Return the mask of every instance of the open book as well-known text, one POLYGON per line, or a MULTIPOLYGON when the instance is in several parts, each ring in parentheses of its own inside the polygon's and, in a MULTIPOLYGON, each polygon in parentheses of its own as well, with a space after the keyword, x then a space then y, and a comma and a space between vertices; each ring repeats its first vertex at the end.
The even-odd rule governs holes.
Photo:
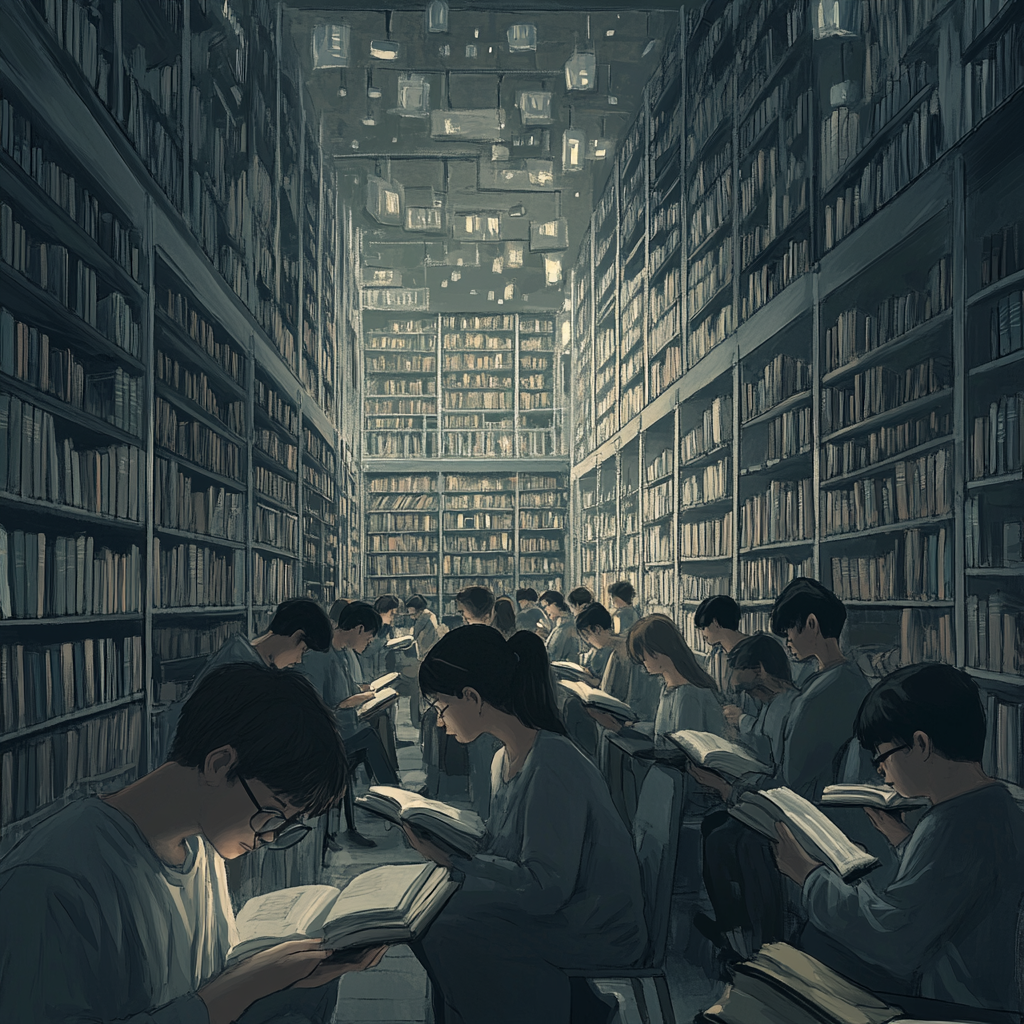
POLYGON ((591 684, 594 680, 599 678, 583 666, 573 662, 567 661, 556 661, 551 663, 551 666, 554 671, 557 678, 579 681, 584 683, 591 684))
POLYGON ((769 774, 773 768, 756 759, 741 746, 714 734, 693 730, 680 730, 668 734, 668 738, 679 747, 697 764, 731 781, 749 773, 769 774))
POLYGON ((359 706, 356 717, 361 720, 368 720, 383 712, 399 700, 398 691, 386 686, 376 691, 373 698, 359 706))
POLYGON ((281 942, 304 938, 322 938, 327 948, 343 950, 406 942, 419 938, 458 886, 450 878, 447 870, 431 863, 406 865, 389 865, 372 869, 355 877, 342 890, 326 885, 310 885, 283 889, 250 899, 236 916, 238 941, 228 952, 228 963, 247 957, 281 942))
POLYGON ((832 785, 824 787, 820 804, 824 806, 855 807, 872 807, 885 810, 901 811, 925 806, 928 802, 927 798, 906 798, 889 786, 850 783, 832 785))
POLYGON ((557 679, 557 684, 572 695, 580 699, 583 704, 609 714, 624 721, 634 720, 638 717, 631 709, 628 704, 599 689, 591 686, 584 682, 572 679, 557 679))
POLYGON ((401 677, 399 672, 390 672, 373 680, 368 684, 371 691, 377 693, 401 677))
POLYGON ((385 643, 385 650, 391 651, 398 650, 406 650, 410 648, 414 645, 414 639, 412 635, 408 634, 390 637, 385 643))
POLYGON ((809 956, 784 943, 770 943, 764 945, 751 959, 736 965, 734 980, 726 989, 718 1003, 704 1012, 704 1019, 727 1024, 884 1024, 902 1017, 902 1011, 881 1001, 870 992, 856 985, 809 956))
POLYGON ((743 794, 728 813, 773 840, 777 840, 776 822, 785 822, 790 828, 795 838, 810 856, 832 868, 848 881, 878 865, 878 860, 852 843, 844 833, 817 808, 807 800, 786 787, 771 789, 743 794))
POLYGON ((407 823, 458 854, 469 857, 478 852, 486 831, 482 819, 473 811, 459 809, 443 802, 429 799, 398 787, 386 786, 371 786, 367 794, 356 799, 357 805, 397 824, 407 823))

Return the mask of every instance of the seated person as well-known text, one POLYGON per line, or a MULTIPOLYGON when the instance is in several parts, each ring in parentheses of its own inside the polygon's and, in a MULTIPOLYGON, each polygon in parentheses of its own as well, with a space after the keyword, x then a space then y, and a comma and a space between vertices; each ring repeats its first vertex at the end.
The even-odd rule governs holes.
MULTIPOLYGON (((594 602, 594 596, 589 589, 581 586, 576 588, 568 594, 566 599, 574 622, 584 610, 594 602)), ((577 660, 582 664, 584 659, 592 649, 584 639, 578 635, 579 656, 577 660)))
POLYGON ((495 600, 492 625, 499 631, 507 641, 516 630, 516 611, 511 598, 504 596, 495 600))
MULTIPOLYGON (((376 964, 385 949, 371 950, 353 964, 323 964, 330 952, 313 940, 285 942, 225 970, 226 955, 235 929, 224 864, 261 846, 287 848, 311 830, 302 819, 321 814, 339 798, 348 780, 344 748, 334 717, 309 683, 297 673, 253 665, 231 665, 218 668, 191 694, 181 713, 168 762, 128 786, 107 796, 78 799, 34 827, 0 862, 0 970, 0 1021, 51 1024, 70 1020, 130 1024, 227 1024, 240 1018, 251 1004, 273 994, 275 1011, 291 1021, 331 1021, 336 1001, 334 978, 376 964)), ((271 1008, 266 1004, 253 1011, 266 1021, 271 1008)))
MULTIPOLYGON (((375 726, 359 722, 358 707, 375 696, 362 682, 357 656, 367 647, 380 627, 380 615, 366 602, 336 601, 330 610, 334 626, 331 652, 308 655, 301 669, 322 695, 328 706, 334 710, 345 745, 350 773, 363 764, 376 784, 397 786, 401 781, 375 726)), ((344 806, 346 824, 345 841, 363 847, 374 847, 376 842, 361 834, 355 826, 353 790, 351 784, 346 790, 344 806)), ((324 847, 336 851, 343 849, 337 838, 337 828, 328 828, 324 837, 324 847)))
POLYGON ((438 638, 438 621, 434 613, 430 609, 426 600, 422 595, 414 594, 406 600, 405 605, 408 612, 413 619, 413 636, 416 647, 417 658, 422 660, 438 638))
POLYGON ((372 607, 381 617, 381 626, 363 653, 359 657, 363 678, 369 682, 393 670, 393 665, 389 665, 389 656, 384 644, 393 636, 392 627, 394 618, 401 608, 401 603, 395 595, 387 594, 376 599, 372 607))
POLYGON ((561 592, 548 590, 540 596, 539 603, 540 607, 552 624, 552 628, 545 641, 549 661, 573 661, 578 657, 579 647, 571 614, 561 592))
POLYGON ((515 596, 519 609, 516 618, 516 629, 537 632, 550 630, 550 625, 543 611, 537 605, 538 596, 535 589, 528 587, 518 589, 515 596))
POLYGON ((643 955, 646 939, 640 873, 632 843, 599 772, 565 736, 555 708, 544 645, 535 634, 519 632, 506 642, 495 629, 456 629, 440 640, 426 658, 420 672, 420 688, 436 709, 439 726, 464 745, 487 733, 500 742, 491 771, 492 797, 486 850, 471 859, 452 859, 437 846, 406 829, 411 844, 427 858, 458 870, 465 880, 415 950, 434 987, 435 1023, 564 1024, 570 1019, 570 985, 565 969, 627 967, 643 955))
POLYGON ((736 601, 728 595, 716 595, 702 601, 695 611, 693 617, 695 626, 711 649, 704 668, 715 681, 723 695, 733 697, 729 692, 729 672, 726 663, 727 656, 736 645, 748 635, 739 630, 741 611, 736 601))
POLYGON ((889 785, 906 797, 926 797, 932 805, 911 833, 898 814, 866 808, 867 817, 899 852, 900 866, 896 878, 883 889, 874 888, 870 876, 851 885, 807 854, 782 824, 775 853, 779 869, 800 887, 803 907, 819 942, 808 950, 850 978, 882 989, 978 1007, 1021 1012, 1024 965, 1019 961, 1021 912, 1024 907, 1024 815, 1006 786, 987 776, 981 764, 987 726, 978 688, 968 674, 943 664, 904 667, 885 678, 867 695, 856 717, 856 735, 889 785), (880 971, 895 983, 878 982, 880 971))
POLYGON ((490 625, 492 620, 495 602, 495 595, 490 588, 483 586, 471 586, 463 589, 456 596, 457 607, 465 625, 490 625))
POLYGON ((625 635, 640 616, 633 604, 635 589, 629 581, 620 581, 611 585, 608 589, 614 608, 612 615, 616 634, 625 635))

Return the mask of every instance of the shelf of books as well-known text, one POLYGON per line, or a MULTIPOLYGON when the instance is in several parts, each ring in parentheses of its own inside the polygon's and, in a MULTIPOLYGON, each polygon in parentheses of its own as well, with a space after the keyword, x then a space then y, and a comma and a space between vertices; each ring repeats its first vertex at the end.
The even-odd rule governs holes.
POLYGON ((676 453, 678 445, 676 435, 676 415, 674 411, 649 428, 643 435, 643 457, 641 465, 642 505, 642 603, 645 614, 664 613, 674 617, 676 582, 676 538, 678 534, 678 506, 676 500, 676 453))
POLYGON ((595 432, 594 409, 594 355, 591 250, 591 234, 587 233, 582 243, 572 278, 573 312, 573 339, 572 358, 573 380, 572 403, 572 452, 576 461, 584 458, 593 447, 595 432))
POLYGON ((648 303, 647 288, 649 188, 648 177, 649 154, 647 144, 648 128, 646 107, 642 107, 626 136, 618 156, 619 194, 618 318, 619 326, 618 351, 619 422, 623 424, 634 417, 645 405, 646 353, 648 303))
MULTIPOLYGON (((1024 117, 1024 9, 1011 3, 954 2, 919 5, 907 19, 884 5, 854 10, 857 25, 808 24, 810 4, 758 4, 711 0, 682 19, 682 120, 687 224, 680 266, 686 282, 682 374, 666 392, 655 387, 652 342, 647 405, 573 450, 574 550, 582 577, 604 582, 629 536, 621 513, 614 536, 603 512, 630 507, 630 485, 616 467, 639 432, 643 476, 641 573, 647 605, 672 608, 698 651, 691 611, 715 592, 737 596, 746 629, 766 628, 772 599, 794 575, 816 575, 844 598, 850 613, 844 641, 876 678, 900 664, 934 658, 967 667, 987 693, 990 724, 987 764, 1000 778, 1022 781, 1024 647, 1022 411, 1024 266, 1020 136, 1010 129, 1024 117), (670 583, 655 583, 661 573, 669 511, 676 521, 670 583), (675 477, 659 461, 672 429, 675 477)), ((672 126, 657 105, 665 74, 655 71, 645 101, 652 134, 647 282, 651 316, 659 302, 658 224, 673 200, 657 195, 664 157, 656 148, 672 126)), ((601 245, 623 237, 620 225, 593 221, 597 420, 601 416, 601 245)), ((623 250, 623 288, 628 288, 630 249, 623 250)))
POLYGON ((441 574, 440 551, 440 473, 424 474, 366 474, 363 481, 365 517, 363 555, 365 566, 363 574, 367 599, 372 600, 385 594, 392 594, 402 599, 417 593, 426 598, 437 615, 440 610, 438 602, 441 574))
POLYGON ((640 573, 642 525, 643 521, 641 497, 641 439, 639 435, 624 446, 619 452, 619 501, 617 534, 619 545, 617 567, 620 578, 632 583, 642 601, 642 585, 640 573))
POLYGON ((518 364, 516 386, 518 397, 517 456, 524 458, 565 454, 562 425, 564 388, 561 379, 560 357, 556 349, 556 318, 519 315, 517 319, 517 342, 518 364))
POLYGON ((618 167, 616 160, 616 169, 610 177, 592 218, 592 276, 595 384, 595 429, 592 448, 609 440, 619 428, 618 404, 619 394, 618 338, 619 316, 618 266, 619 262, 618 167))
POLYGON ((595 524, 597 543, 597 587, 594 598, 607 606, 611 600, 607 590, 619 577, 618 502, 619 492, 618 469, 618 457, 613 455, 607 459, 599 466, 597 474, 597 497, 595 524))
POLYGON ((340 511, 337 455, 333 437, 329 442, 309 421, 302 419, 302 430, 302 579, 307 595, 315 599, 327 610, 339 595, 339 515, 340 511))
POLYGON ((568 516, 568 478, 566 473, 531 473, 519 472, 518 476, 517 503, 516 555, 517 559, 515 589, 531 587, 541 594, 545 589, 563 592, 566 576, 566 531, 568 516))
MULTIPOLYGON (((0 78, 0 755, 3 846, 74 796, 121 784, 156 762, 164 750, 155 705, 181 696, 198 664, 233 633, 264 625, 279 600, 301 592, 303 556, 309 554, 307 577, 327 602, 337 572, 338 449, 347 451, 346 520, 360 530, 350 432, 339 439, 332 419, 312 393, 299 420, 300 392, 293 342, 283 342, 277 305, 259 307, 250 288, 258 259, 254 235, 264 225, 264 245, 276 246, 277 27, 274 9, 258 1, 242 10, 200 1, 88 5, 17 4, 5 14, 0 78), (311 550, 301 547, 302 528, 317 542, 315 581, 311 550), (267 58, 249 65, 250 47, 257 38, 267 58), (319 536, 303 518, 320 516, 319 536)), ((329 338, 327 308, 317 314, 318 337, 329 338)), ((340 259, 325 242, 322 264, 340 259)), ((322 297, 329 273, 315 280, 322 297)))

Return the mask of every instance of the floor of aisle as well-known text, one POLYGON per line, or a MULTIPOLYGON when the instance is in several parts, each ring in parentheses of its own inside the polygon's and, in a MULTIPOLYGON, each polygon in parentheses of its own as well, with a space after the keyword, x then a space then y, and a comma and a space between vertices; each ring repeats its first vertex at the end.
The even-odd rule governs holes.
MULTIPOLYGON (((375 970, 342 977, 335 1019, 336 1024, 431 1024, 427 975, 407 946, 394 946, 375 970)), ((710 980, 707 973, 693 961, 704 961, 702 940, 691 933, 692 911, 687 905, 674 903, 667 970, 677 1024, 691 1021, 695 1014, 711 1005, 722 991, 722 983, 710 980)), ((377 843, 375 848, 350 847, 330 853, 323 881, 328 884, 341 885, 363 871, 382 864, 419 862, 421 856, 409 847, 401 831, 377 817, 357 810, 357 828, 377 843)), ((398 750, 400 773, 404 787, 415 788, 424 783, 418 730, 411 725, 408 698, 400 701, 397 728, 398 750)), ((628 982, 599 983, 602 990, 616 994, 619 1001, 621 1024, 642 1024, 628 982)), ((647 1001, 652 1020, 659 1021, 654 985, 647 984, 647 1001)), ((365 777, 360 774, 359 789, 365 788, 365 777)))

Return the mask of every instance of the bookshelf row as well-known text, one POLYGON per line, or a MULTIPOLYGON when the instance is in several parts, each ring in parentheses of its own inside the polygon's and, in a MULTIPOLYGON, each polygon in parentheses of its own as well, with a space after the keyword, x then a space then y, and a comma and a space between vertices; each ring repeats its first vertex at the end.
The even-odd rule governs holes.
MULTIPOLYGON (((844 51, 848 78, 867 68, 862 94, 826 77, 836 39, 815 39, 799 22, 800 3, 783 5, 788 14, 756 19, 757 5, 710 3, 684 27, 682 73, 692 214, 683 271, 690 283, 685 328, 684 370, 667 394, 650 390, 640 411, 603 430, 585 382, 574 393, 574 409, 590 419, 574 419, 571 522, 573 579, 607 597, 608 583, 630 578, 645 612, 665 611, 684 624, 697 651, 706 649, 691 616, 702 598, 728 592, 740 602, 747 628, 766 628, 772 599, 797 574, 821 579, 846 601, 850 614, 844 643, 874 675, 916 660, 939 659, 973 671, 990 699, 989 766, 1005 779, 1024 780, 1020 730, 1024 676, 1024 471, 1021 236, 1024 188, 1017 170, 1024 152, 1006 130, 1024 115, 1020 12, 1012 5, 936 4, 910 29, 880 8, 865 9, 865 29, 844 51), (744 304, 747 269, 761 258, 747 246, 746 228, 768 209, 784 248, 803 231, 818 262, 756 309, 744 304), (806 125, 821 124, 803 160, 818 159, 822 193, 786 228, 782 200, 794 123, 806 125), (940 83, 936 73, 937 48, 960 55, 960 70, 940 83), (720 300, 726 326, 713 347, 702 342, 720 300), (713 254, 731 233, 733 252, 716 284, 713 254), (749 55, 756 52, 778 58, 760 86, 749 55), (898 42, 886 65, 879 61, 881 37, 898 42), (759 156, 769 137, 778 149, 759 156), (711 297, 695 287, 707 278, 711 297)), ((602 350, 598 296, 588 299, 601 270, 602 220, 597 214, 574 278, 574 338, 580 367, 614 353, 613 337, 602 350)), ((663 90, 656 75, 648 87, 647 118, 663 90)))

